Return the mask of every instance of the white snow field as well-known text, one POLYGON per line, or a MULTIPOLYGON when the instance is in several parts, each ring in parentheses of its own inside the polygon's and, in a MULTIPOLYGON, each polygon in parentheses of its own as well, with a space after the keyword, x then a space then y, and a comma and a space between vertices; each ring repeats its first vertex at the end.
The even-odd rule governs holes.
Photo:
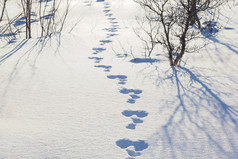
MULTIPOLYGON (((62 34, 39 40, 34 34, 32 39, 26 41, 23 37, 10 44, 1 39, 0 58, 0 159, 238 159, 238 153, 238 16, 238 7, 222 7, 220 21, 222 27, 216 37, 210 39, 211 43, 199 51, 199 53, 187 54, 181 67, 171 68, 168 60, 163 50, 158 50, 148 60, 143 55, 143 44, 133 31, 136 24, 135 16, 143 14, 142 9, 131 0, 111 0, 99 1, 73 0, 65 28, 62 34), (80 19, 79 23, 72 32, 68 33, 74 23, 80 19)), ((11 0, 12 5, 8 7, 14 7, 14 0, 11 0)))

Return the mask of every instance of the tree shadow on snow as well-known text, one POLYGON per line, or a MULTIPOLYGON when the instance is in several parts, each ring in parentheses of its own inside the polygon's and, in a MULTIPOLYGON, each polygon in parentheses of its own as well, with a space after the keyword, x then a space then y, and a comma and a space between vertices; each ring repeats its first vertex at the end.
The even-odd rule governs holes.
POLYGON ((153 63, 161 61, 158 59, 144 58, 136 58, 129 61, 129 62, 137 64, 144 63, 148 63, 152 64, 153 63))
MULTIPOLYGON (((226 87, 233 89, 230 83, 223 84, 222 81, 211 81, 211 78, 202 76, 195 70, 192 70, 182 67, 173 68, 172 73, 165 79, 171 81, 170 83, 177 93, 168 98, 172 100, 165 102, 163 111, 168 111, 168 116, 166 117, 166 121, 151 137, 152 152, 151 155, 155 155, 159 152, 158 147, 161 149, 161 156, 174 159, 181 158, 181 155, 188 158, 238 158, 238 115, 237 105, 235 106, 229 105, 224 99, 231 94, 224 92, 226 87), (224 87, 223 89, 215 88, 215 89, 211 86, 216 82, 224 87)), ((237 92, 236 88, 232 93, 237 92)), ((160 111, 159 113, 164 113, 160 111)))
POLYGON ((0 56, 0 65, 6 60, 16 53, 18 51, 26 44, 28 40, 24 39, 18 43, 13 49, 6 53, 0 56))
MULTIPOLYGON (((206 38, 214 42, 215 45, 217 43, 222 45, 229 49, 231 51, 237 54, 238 54, 238 47, 235 45, 230 44, 223 42, 218 39, 217 39, 215 35, 219 32, 219 27, 217 23, 218 22, 212 21, 205 21, 203 24, 207 26, 200 29, 202 30, 200 30, 202 35, 206 38)), ((234 28, 229 27, 225 27, 222 29, 227 30, 234 30, 234 28)))
MULTIPOLYGON (((25 64, 29 64, 29 62, 32 69, 32 73, 33 75, 36 67, 36 64, 39 57, 43 52, 44 48, 48 45, 51 44, 52 37, 46 36, 41 38, 28 40, 26 39, 21 40, 18 44, 13 44, 14 46, 11 50, 7 52, 2 54, 0 57, 0 67, 6 62, 12 58, 16 58, 12 60, 14 60, 14 64, 11 69, 12 70, 6 78, 8 82, 2 95, 4 97, 7 92, 8 88, 15 77, 25 64), (14 57, 18 56, 17 57, 17 58, 14 57)), ((61 44, 61 35, 60 33, 54 36, 57 39, 57 43, 55 52, 56 54, 61 44)), ((2 46, 3 49, 11 45, 11 43, 6 44, 3 48, 2 46)))
MULTIPOLYGON (((34 43, 29 44, 30 46, 22 55, 18 60, 18 63, 24 56, 28 55, 29 56, 32 52, 37 53, 37 57, 42 53, 44 48, 45 48, 48 43, 51 43, 52 38, 48 36, 43 36, 45 37, 37 38, 39 39, 33 42, 34 43), (37 52, 36 50, 33 50, 37 48, 37 52)), ((9 51, 0 56, 0 66, 3 63, 12 56, 21 50, 29 41, 28 39, 23 39, 15 46, 9 51)), ((60 33, 56 35, 57 39, 57 45, 55 53, 56 52, 57 52, 61 44, 61 35, 60 33)), ((2 48, 8 47, 11 43, 9 43, 3 47, 2 48)), ((16 42, 15 42, 13 43, 18 43, 16 42)))

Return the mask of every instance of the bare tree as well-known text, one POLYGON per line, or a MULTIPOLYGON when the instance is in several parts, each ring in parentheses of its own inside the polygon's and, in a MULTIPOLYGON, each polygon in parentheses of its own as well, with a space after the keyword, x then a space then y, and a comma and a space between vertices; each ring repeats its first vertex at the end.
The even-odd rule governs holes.
POLYGON ((14 39, 17 37, 15 36, 17 31, 18 31, 18 28, 14 27, 14 25, 16 21, 21 15, 17 15, 14 17, 9 17, 9 15, 7 9, 7 1, 9 0, 2 0, 1 5, 2 5, 1 9, 2 7, 0 18, 0 22, 2 22, 0 26, 0 31, 1 37, 2 37, 9 42, 14 39))
POLYGON ((54 33, 60 32, 62 31, 66 20, 69 12, 69 8, 70 6, 71 0, 66 0, 66 4, 64 4, 62 0, 56 1, 58 0, 54 0, 50 1, 46 0, 45 1, 41 0, 40 2, 39 0, 39 13, 40 19, 41 33, 41 37, 46 36, 50 36, 54 33), (65 12, 63 12, 59 13, 59 8, 63 6, 65 6, 65 12))
POLYGON ((62 20, 61 25, 59 31, 60 33, 62 31, 65 24, 65 22, 69 12, 69 8, 70 6, 71 0, 67 0, 65 14, 64 12, 61 22, 62 20))
POLYGON ((3 17, 5 11, 6 5, 7 0, 3 0, 2 11, 1 12, 0 19, 0 23, 2 21, 3 17))
POLYGON ((18 12, 15 16, 13 15, 9 16, 8 12, 7 7, 8 0, 0 0, 0 23, 1 21, 0 29, 0 33, 4 39, 11 41, 12 38, 16 38, 16 34, 20 36, 23 29, 25 29, 25 38, 29 40, 32 36, 32 24, 35 23, 36 28, 39 27, 41 28, 36 30, 36 31, 40 30, 39 36, 42 37, 49 36, 49 37, 53 34, 61 32, 64 28, 70 9, 71 0, 20 0, 19 3, 20 9, 23 11, 18 12))
POLYGON ((29 39, 31 38, 31 14, 32 4, 32 0, 21 0, 22 7, 26 22, 26 38, 29 39))
MULTIPOLYGON (((39 15, 40 19, 41 33, 41 37, 46 36, 48 36, 50 31, 51 22, 54 17, 55 17, 55 11, 56 10, 52 9, 53 10, 52 12, 54 13, 49 13, 48 9, 47 11, 47 6, 49 6, 48 3, 49 3, 48 0, 45 1, 41 0, 39 2, 39 15)), ((55 5, 55 0, 53 2, 55 5)))
MULTIPOLYGON (((196 40, 205 36, 201 36, 201 30, 202 28, 200 20, 201 20, 201 16, 208 21, 210 20, 214 20, 214 16, 216 16, 216 9, 224 2, 221 0, 134 0, 144 8, 146 15, 143 24, 147 23, 150 26, 146 28, 142 25, 143 29, 150 38, 149 43, 151 43, 151 49, 153 49, 155 45, 159 44, 163 46, 167 50, 170 63, 171 66, 176 66, 180 64, 181 60, 185 53, 194 52, 198 50, 200 46, 196 44, 196 40)), ((142 39, 144 37, 139 37, 142 39)))

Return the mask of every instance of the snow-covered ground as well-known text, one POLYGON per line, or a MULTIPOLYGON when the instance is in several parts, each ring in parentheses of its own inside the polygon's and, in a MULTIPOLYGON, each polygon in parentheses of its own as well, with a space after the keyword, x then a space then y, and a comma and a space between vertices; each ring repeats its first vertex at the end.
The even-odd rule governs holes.
POLYGON ((29 40, 19 39, 15 42, 6 44, 1 40, 0 65, 0 159, 140 159, 234 159, 238 158, 238 29, 237 7, 231 8, 222 8, 221 17, 221 23, 223 27, 216 37, 211 39, 211 43, 197 53, 185 55, 182 67, 171 68, 165 53, 161 50, 153 54, 150 60, 143 57, 143 44, 132 30, 136 25, 135 16, 143 13, 140 7, 131 0, 106 0, 101 2, 87 0, 73 0, 71 8, 64 32, 51 38, 41 39, 33 38, 29 40), (68 34, 76 20, 80 20, 79 24, 68 34))

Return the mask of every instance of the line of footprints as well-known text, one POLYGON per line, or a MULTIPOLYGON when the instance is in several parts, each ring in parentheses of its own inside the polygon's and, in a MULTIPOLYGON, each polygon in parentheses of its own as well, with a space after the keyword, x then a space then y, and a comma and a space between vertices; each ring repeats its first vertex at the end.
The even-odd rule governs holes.
MULTIPOLYGON (((102 47, 112 42, 111 38, 118 35, 118 30, 120 29, 118 23, 111 12, 110 7, 110 3, 103 0, 98 0, 95 2, 102 2, 104 5, 104 10, 103 10, 110 23, 110 27, 108 28, 104 28, 104 29, 107 33, 106 39, 100 40, 99 43, 99 47, 92 48, 94 56, 88 58, 94 61, 95 64, 94 67, 103 69, 104 72, 110 72, 113 66, 100 64, 103 60, 103 57, 99 57, 105 50, 106 52, 106 48, 102 47)), ((127 139, 121 139, 117 141, 116 140, 116 145, 122 149, 125 149, 129 157, 125 159, 135 159, 135 157, 140 156, 142 151, 148 148, 148 144, 143 140, 134 141, 127 139)), ((117 80, 120 86, 119 90, 121 94, 129 95, 129 97, 127 101, 128 104, 133 104, 137 101, 136 100, 140 98, 140 94, 142 93, 142 90, 136 89, 128 89, 122 86, 126 84, 127 80, 127 76, 123 75, 108 75, 107 78, 113 80, 117 80)), ((123 110, 122 115, 128 118, 130 118, 131 122, 126 127, 126 128, 131 130, 135 130, 137 125, 143 123, 143 118, 147 117, 148 116, 148 112, 141 110, 123 110)), ((127 54, 118 54, 117 57, 119 58, 123 58, 127 57, 127 54)))

